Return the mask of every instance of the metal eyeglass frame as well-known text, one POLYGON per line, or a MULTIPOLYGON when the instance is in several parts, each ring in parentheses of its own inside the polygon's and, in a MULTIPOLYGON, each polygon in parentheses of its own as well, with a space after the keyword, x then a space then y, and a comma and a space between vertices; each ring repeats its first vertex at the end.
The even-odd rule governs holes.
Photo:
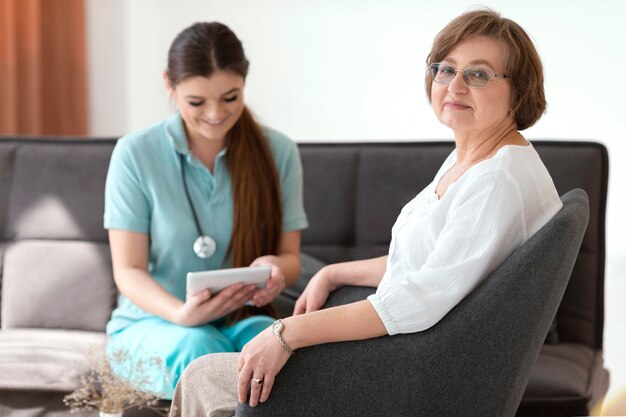
POLYGON ((449 85, 455 77, 457 73, 462 72, 464 82, 470 87, 475 88, 482 88, 486 87, 493 78, 498 78, 502 79, 507 78, 511 78, 505 74, 498 74, 492 73, 485 69, 477 67, 468 67, 462 70, 456 69, 450 65, 445 66, 455 71, 455 75, 449 78, 448 82, 444 82, 437 80, 437 75, 440 66, 442 62, 436 62, 427 66, 427 70, 431 72, 434 81, 440 84, 449 85), (474 85, 469 81, 469 77, 468 72, 472 70, 479 70, 485 72, 489 77, 485 83, 481 85, 474 85))

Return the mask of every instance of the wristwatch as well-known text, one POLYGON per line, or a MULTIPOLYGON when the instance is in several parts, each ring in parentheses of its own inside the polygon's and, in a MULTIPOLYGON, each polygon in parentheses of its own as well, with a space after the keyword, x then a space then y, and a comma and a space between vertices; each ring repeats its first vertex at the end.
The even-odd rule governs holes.
POLYGON ((284 325, 280 319, 277 319, 271 326, 272 331, 277 338, 279 342, 287 353, 289 353, 289 355, 293 355, 294 351, 290 348, 282 337, 281 334, 284 328, 284 325))

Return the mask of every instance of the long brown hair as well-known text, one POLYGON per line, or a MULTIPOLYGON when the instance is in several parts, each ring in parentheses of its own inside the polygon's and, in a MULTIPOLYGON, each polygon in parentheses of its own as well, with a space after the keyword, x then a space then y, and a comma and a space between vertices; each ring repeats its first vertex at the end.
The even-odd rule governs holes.
MULTIPOLYGON (((232 267, 248 266, 257 257, 276 252, 282 229, 282 209, 279 179, 267 138, 246 107, 231 130, 227 134, 225 140, 226 154, 225 158, 231 177, 233 200, 233 231, 227 255, 232 267)), ((188 27, 177 36, 170 47, 166 73, 170 84, 173 88, 184 79, 195 76, 209 77, 217 70, 231 72, 246 78, 249 66, 241 42, 227 26, 216 22, 201 22, 188 27)), ((256 312, 243 309, 229 317, 229 321, 234 321, 256 312)), ((275 315, 273 308, 263 309, 264 313, 275 315)))
POLYGON ((256 258, 262 255, 275 253, 282 229, 282 215, 278 176, 268 143, 258 125, 253 119, 248 109, 244 108, 242 115, 226 137, 226 161, 231 174, 233 191, 234 207, 233 232, 230 248, 231 262, 233 266, 247 266, 256 258))

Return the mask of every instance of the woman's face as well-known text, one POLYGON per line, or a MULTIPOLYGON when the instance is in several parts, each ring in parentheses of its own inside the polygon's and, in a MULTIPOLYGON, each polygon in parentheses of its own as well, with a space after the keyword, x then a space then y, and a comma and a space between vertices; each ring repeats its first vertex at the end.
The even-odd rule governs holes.
MULTIPOLYGON (((493 131, 506 124, 514 123, 510 110, 511 104, 511 88, 508 80, 501 78, 493 78, 482 88, 472 88, 464 81, 462 72, 457 72, 450 84, 447 85, 432 81, 431 100, 434 111, 441 123, 453 129, 456 133, 481 135, 493 131)), ((444 59, 452 67, 457 70, 463 70, 468 67, 475 67, 483 69, 492 74, 505 74, 505 53, 504 46, 498 41, 487 37, 477 36, 461 42, 454 47, 444 59)))
POLYGON ((223 141, 227 132, 232 128, 241 115, 244 107, 243 93, 244 87, 244 78, 232 72, 217 71, 209 77, 197 76, 187 78, 180 82, 173 88, 169 87, 170 94, 176 103, 183 119, 191 141, 205 140, 218 141, 223 141))

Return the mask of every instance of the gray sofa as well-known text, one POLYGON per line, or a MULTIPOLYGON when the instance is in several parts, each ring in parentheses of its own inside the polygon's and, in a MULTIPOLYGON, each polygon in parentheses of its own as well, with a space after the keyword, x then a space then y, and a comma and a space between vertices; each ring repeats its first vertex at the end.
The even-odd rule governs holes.
MULTIPOLYGON (((103 330, 116 300, 106 233, 102 228, 104 179, 115 139, 5 138, 0 142, 0 416, 65 415, 67 410, 60 399, 76 385, 77 371, 86 345, 103 339, 103 330)), ((414 142, 410 143, 300 144, 305 176, 305 206, 311 226, 303 233, 304 273, 300 282, 280 299, 279 308, 286 313, 311 272, 321 264, 377 256, 386 253, 391 227, 401 207, 429 182, 452 146, 451 142, 414 142)), ((607 391, 609 373, 604 369, 602 356, 604 296, 605 207, 608 178, 608 154, 602 144, 587 142, 535 141, 534 144, 551 173, 560 195, 574 188, 583 188, 589 197, 590 220, 568 285, 558 310, 555 327, 539 354, 517 412, 518 416, 585 415, 607 391)))

